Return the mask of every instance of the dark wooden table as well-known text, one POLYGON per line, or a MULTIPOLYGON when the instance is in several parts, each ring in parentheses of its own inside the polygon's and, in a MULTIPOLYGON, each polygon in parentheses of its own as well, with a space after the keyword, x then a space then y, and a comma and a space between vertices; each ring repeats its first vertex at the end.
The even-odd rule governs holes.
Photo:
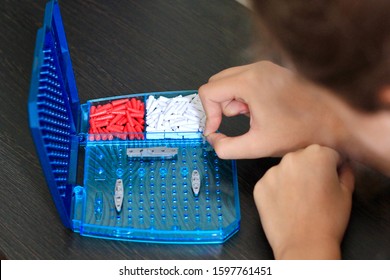
MULTIPOLYGON (((83 237, 66 229, 61 223, 45 183, 30 134, 27 116, 27 102, 36 32, 42 23, 45 1, 16 1, 2 0, 0 14, 0 230, 0 256, 10 259, 268 259, 273 258, 272 252, 264 235, 252 197, 253 186, 266 170, 279 160, 275 159, 243 160, 238 161, 241 213, 241 230, 223 245, 174 245, 122 242, 83 237)), ((252 35, 251 12, 233 0, 208 1, 178 0, 109 1, 64 1, 60 3, 81 102, 91 99, 122 94, 170 90, 196 89, 208 80, 210 76, 226 68, 247 63, 252 60, 252 35)), ((375 175, 370 177, 363 174, 354 198, 354 205, 350 224, 342 246, 344 259, 390 259, 390 189, 386 181, 375 175)), ((225 120, 221 130, 232 135, 243 133, 248 127, 248 122, 245 117, 225 120)))

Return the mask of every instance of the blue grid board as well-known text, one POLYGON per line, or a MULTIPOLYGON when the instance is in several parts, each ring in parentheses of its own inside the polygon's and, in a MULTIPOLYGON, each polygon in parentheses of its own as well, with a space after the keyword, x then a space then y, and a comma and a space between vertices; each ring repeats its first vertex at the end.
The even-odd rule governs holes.
POLYGON ((66 100, 63 96, 63 87, 58 76, 58 71, 56 71, 58 63, 55 58, 54 51, 48 46, 44 51, 44 63, 41 68, 39 81, 40 83, 37 98, 37 105, 39 120, 39 124, 41 128, 42 136, 46 151, 55 179, 60 196, 66 196, 66 185, 68 177, 70 157, 71 134, 75 135, 75 128, 71 127, 72 121, 69 121, 70 117, 70 112, 68 112, 69 105, 66 104, 66 100))
MULTIPOLYGON (((67 81, 73 77, 71 73, 67 72, 66 61, 62 59, 60 40, 54 28, 54 22, 51 26, 51 14, 47 12, 45 26, 38 31, 29 99, 29 116, 30 126, 45 177, 62 220, 67 227, 71 227, 70 223, 72 191, 72 187, 76 180, 77 154, 78 140, 74 118, 77 113, 78 102, 77 93, 70 99, 71 93, 67 81), (71 108, 75 108, 74 113, 71 108)), ((56 12, 54 16, 59 17, 58 7, 53 7, 56 12)))
POLYGON ((87 143, 84 175, 86 199, 84 212, 83 233, 87 235, 101 235, 109 238, 122 239, 146 239, 158 241, 171 240, 178 241, 200 239, 226 239, 225 232, 229 235, 238 230, 239 218, 237 187, 235 183, 235 169, 234 162, 219 159, 209 144, 199 139, 171 140, 155 140, 133 141, 110 143, 100 141, 87 143), (178 148, 178 155, 172 159, 153 159, 131 158, 126 155, 127 148, 153 147, 159 146, 178 148), (114 191, 115 183, 118 178, 123 179, 124 191, 124 197, 122 211, 118 213, 115 208, 114 201, 114 191), (199 170, 201 181, 201 188, 198 197, 194 196, 191 186, 191 174, 194 169, 199 170))

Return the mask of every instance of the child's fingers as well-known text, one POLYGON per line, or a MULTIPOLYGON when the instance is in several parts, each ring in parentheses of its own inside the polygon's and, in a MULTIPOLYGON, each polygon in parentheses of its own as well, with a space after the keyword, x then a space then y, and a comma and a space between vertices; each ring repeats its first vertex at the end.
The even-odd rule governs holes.
POLYGON ((212 145, 216 152, 219 157, 223 159, 230 159, 253 158, 257 158, 261 152, 259 150, 258 143, 251 132, 248 132, 242 135, 234 137, 229 137, 221 133, 212 133, 207 136, 207 141, 212 145))
POLYGON ((225 105, 234 100, 236 100, 236 93, 241 91, 240 90, 239 86, 231 80, 235 79, 228 79, 225 81, 218 81, 211 83, 203 85, 199 90, 199 96, 201 99, 202 103, 207 119, 204 133, 206 136, 218 130, 222 119, 223 110, 225 105))
POLYGON ((244 103, 236 100, 231 100, 233 101, 226 102, 226 103, 221 106, 223 106, 222 111, 223 109, 223 114, 228 117, 236 116, 242 114, 247 114, 249 113, 249 109, 247 104, 244 103))

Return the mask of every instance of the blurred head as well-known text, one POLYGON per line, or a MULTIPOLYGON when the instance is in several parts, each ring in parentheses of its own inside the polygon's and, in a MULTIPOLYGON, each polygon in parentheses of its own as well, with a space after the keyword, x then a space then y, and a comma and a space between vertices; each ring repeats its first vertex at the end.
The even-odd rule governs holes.
POLYGON ((297 71, 304 77, 333 91, 349 103, 361 109, 370 111, 385 107, 390 108, 390 0, 384 0, 309 0, 253 0, 253 5, 260 18, 260 25, 275 45, 294 66, 297 71))

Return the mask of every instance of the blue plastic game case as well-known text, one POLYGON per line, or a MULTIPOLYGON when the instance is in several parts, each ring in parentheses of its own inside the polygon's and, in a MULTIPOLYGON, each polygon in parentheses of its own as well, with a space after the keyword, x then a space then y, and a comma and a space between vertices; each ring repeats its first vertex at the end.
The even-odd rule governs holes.
POLYGON ((143 131, 143 138, 133 140, 116 138, 112 140, 99 140, 88 133, 90 107, 120 99, 134 97, 145 102, 149 96, 171 98, 180 95, 184 96, 198 93, 194 91, 161 92, 125 95, 92 100, 80 105, 70 57, 59 8, 58 1, 47 2, 43 27, 39 29, 37 35, 28 105, 30 128, 46 181, 63 224, 74 231, 86 236, 131 241, 171 243, 222 243, 239 230, 240 216, 237 177, 235 162, 219 159, 213 149, 204 139, 200 131, 190 131, 178 134, 166 132, 153 135, 143 131), (129 156, 128 150, 135 151, 162 149, 171 149, 176 152, 170 157, 155 157, 129 156), (123 200, 120 210, 116 209, 117 182, 122 186, 123 200), (194 170, 199 177, 200 187, 199 194, 195 195, 192 189, 194 170), (78 183, 76 179, 79 165, 83 165, 83 183, 78 183))

